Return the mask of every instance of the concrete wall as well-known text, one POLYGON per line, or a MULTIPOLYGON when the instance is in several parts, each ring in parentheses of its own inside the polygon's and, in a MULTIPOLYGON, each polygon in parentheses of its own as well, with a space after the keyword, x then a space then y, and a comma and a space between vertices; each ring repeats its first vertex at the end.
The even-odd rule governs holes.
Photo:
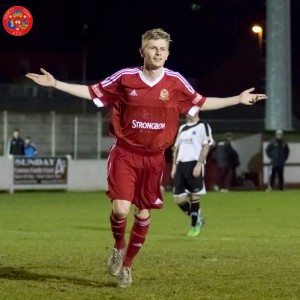
POLYGON ((11 190, 12 186, 13 178, 13 160, 7 157, 1 156, 0 157, 0 190, 11 190))
MULTIPOLYGON (((94 160, 75 160, 69 159, 68 186, 68 190, 73 191, 82 191, 103 190, 107 190, 106 173, 106 159, 94 160)), ((262 164, 268 164, 269 160, 266 155, 265 151, 267 144, 266 142, 262 144, 260 135, 254 135, 243 139, 234 141, 233 146, 239 153, 241 162, 240 171, 243 172, 249 172, 262 169, 262 164)), ((290 151, 290 155, 285 170, 285 182, 288 184, 300 184, 300 143, 289 143, 290 151)), ((0 190, 12 190, 13 172, 13 168, 12 159, 4 156, 0 156, 0 190)), ((264 183, 268 183, 269 173, 269 166, 263 166, 263 173, 264 183)), ((50 188, 45 186, 42 188, 50 188)))
MULTIPOLYGON (((299 184, 300 182, 300 143, 289 143, 290 153, 288 160, 287 160, 284 173, 285 181, 288 184, 299 184)), ((268 142, 264 142, 263 145, 263 158, 264 168, 263 177, 264 183, 268 183, 269 181, 269 177, 271 172, 271 168, 272 167, 265 165, 270 163, 270 161, 266 154, 266 148, 268 144, 268 142)))
POLYGON ((60 114, 52 112, 46 113, 28 113, 6 112, 0 112, 0 155, 6 155, 10 138, 14 129, 19 129, 22 139, 29 135, 37 147, 40 156, 58 156, 75 155, 80 159, 95 159, 100 158, 101 153, 106 152, 113 140, 108 135, 107 129, 104 133, 102 128, 107 127, 108 120, 103 120, 100 113, 87 115, 81 114, 77 115, 71 114, 60 114))
POLYGON ((238 152, 240 160, 240 165, 238 169, 238 173, 242 173, 253 172, 257 173, 261 171, 261 161, 262 163, 261 156, 261 150, 262 134, 254 134, 241 139, 238 139, 232 142, 233 148, 238 152))
MULTIPOLYGON (((70 191, 82 191, 105 190, 107 189, 106 172, 106 160, 74 160, 70 159, 68 165, 68 180, 67 189, 70 191)), ((66 188, 65 186, 43 185, 34 185, 13 186, 13 161, 10 157, 0 156, 0 190, 12 191, 15 189, 62 189, 66 188)))
POLYGON ((102 190, 105 190, 107 187, 107 180, 106 182, 107 177, 106 160, 70 160, 69 167, 69 178, 68 189, 74 191, 102 190))
MULTIPOLYGON (((268 142, 262 142, 262 138, 261 134, 255 134, 242 139, 238 139, 232 142, 232 145, 239 155, 241 164, 238 169, 238 173, 248 173, 246 172, 262 173, 263 177, 263 182, 264 184, 268 183, 271 171, 271 167, 267 165, 271 162, 270 161, 266 154, 266 149, 268 142)), ((286 164, 285 171, 285 182, 288 184, 300 184, 300 143, 289 143, 290 153, 289 157, 286 164)))

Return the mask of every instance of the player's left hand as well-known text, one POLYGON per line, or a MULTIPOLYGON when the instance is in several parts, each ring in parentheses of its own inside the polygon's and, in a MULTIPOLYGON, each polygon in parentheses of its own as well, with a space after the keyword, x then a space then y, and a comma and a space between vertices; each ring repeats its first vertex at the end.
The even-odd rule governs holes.
POLYGON ((36 83, 43 86, 53 87, 56 85, 56 81, 54 77, 48 72, 44 69, 42 68, 40 68, 40 70, 42 74, 32 73, 27 73, 25 76, 30 79, 34 81, 36 83))
POLYGON ((177 167, 178 166, 174 163, 173 162, 171 173, 171 178, 174 179, 177 167))
POLYGON ((268 97, 264 94, 256 94, 250 93, 254 91, 254 88, 250 88, 250 89, 243 91, 239 96, 240 98, 239 103, 246 105, 252 105, 258 101, 267 99, 268 97))
POLYGON ((194 168, 193 171, 193 177, 197 178, 198 177, 201 175, 202 168, 202 164, 197 163, 194 168))

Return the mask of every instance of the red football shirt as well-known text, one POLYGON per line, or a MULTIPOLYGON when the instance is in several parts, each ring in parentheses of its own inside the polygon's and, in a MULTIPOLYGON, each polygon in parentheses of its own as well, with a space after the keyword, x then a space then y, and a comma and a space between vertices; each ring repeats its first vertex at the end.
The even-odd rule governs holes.
POLYGON ((176 136, 179 123, 179 115, 188 113, 194 115, 204 103, 206 98, 195 92, 195 91, 183 76, 178 73, 165 68, 161 76, 154 81, 149 81, 144 75, 141 68, 127 68, 119 71, 99 83, 89 86, 89 90, 94 103, 99 107, 108 106, 112 106, 110 125, 112 134, 118 139, 130 145, 152 152, 160 152, 172 145, 176 136))

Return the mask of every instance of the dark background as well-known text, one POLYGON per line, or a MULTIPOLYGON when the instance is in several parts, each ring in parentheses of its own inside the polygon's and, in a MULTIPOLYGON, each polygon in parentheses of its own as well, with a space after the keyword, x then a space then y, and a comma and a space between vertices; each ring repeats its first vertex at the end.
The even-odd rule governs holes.
MULTIPOLYGON (((255 0, 156 0, 149 1, 131 0, 74 1, 70 2, 54 0, 48 2, 36 1, 20 1, 16 3, 0 0, 0 8, 1 16, 12 5, 23 5, 31 11, 34 21, 32 30, 24 37, 14 37, 7 34, 1 26, 0 35, 0 83, 13 83, 27 81, 24 77, 25 72, 38 72, 40 67, 44 67, 58 79, 76 82, 82 82, 85 76, 82 70, 83 53, 86 52, 86 74, 87 82, 97 81, 124 67, 141 65, 142 61, 139 55, 140 37, 146 30, 161 27, 170 33, 172 39, 171 54, 166 66, 183 74, 202 94, 210 96, 230 96, 239 93, 244 89, 254 86, 263 93, 265 87, 264 72, 264 42, 261 53, 258 46, 258 37, 250 30, 253 24, 258 23, 265 28, 265 1, 255 0)), ((299 19, 300 1, 292 0, 292 62, 293 94, 293 112, 295 116, 300 117, 299 101, 300 87, 299 49, 300 23, 299 19)))

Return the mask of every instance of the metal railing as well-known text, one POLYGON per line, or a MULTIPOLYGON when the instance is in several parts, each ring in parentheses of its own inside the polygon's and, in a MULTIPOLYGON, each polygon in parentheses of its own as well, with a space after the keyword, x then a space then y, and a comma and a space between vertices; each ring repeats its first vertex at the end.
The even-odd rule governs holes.
POLYGON ((57 113, 53 111, 49 113, 20 113, 4 111, 0 113, 0 155, 8 155, 9 144, 12 133, 15 129, 19 129, 22 139, 29 135, 32 141, 37 145, 39 155, 49 155, 53 156, 60 155, 70 155, 73 159, 90 158, 92 159, 105 157, 114 140, 108 133, 108 120, 103 118, 101 113, 91 114, 67 114, 57 113))

